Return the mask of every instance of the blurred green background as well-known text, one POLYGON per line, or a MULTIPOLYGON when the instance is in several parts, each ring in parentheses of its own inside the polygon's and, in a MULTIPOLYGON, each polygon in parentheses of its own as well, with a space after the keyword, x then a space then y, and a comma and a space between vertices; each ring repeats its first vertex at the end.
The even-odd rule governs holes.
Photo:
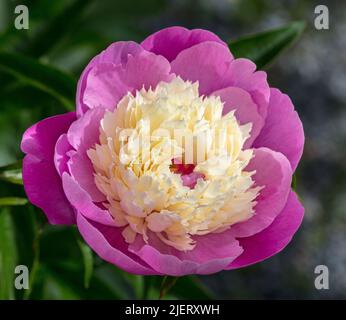
MULTIPOLYGON (((346 3, 334 0, 327 1, 330 14, 330 30, 318 30, 314 28, 314 9, 321 1, 299 0, 170 0, 129 0, 121 1, 101 0, 42 0, 20 1, 0 0, 0 166, 11 164, 22 158, 19 145, 24 130, 36 121, 54 114, 66 112, 72 106, 62 99, 62 93, 73 97, 74 91, 69 89, 90 59, 112 42, 119 40, 131 40, 140 41, 149 34, 167 26, 179 25, 191 28, 204 28, 213 31, 226 41, 231 41, 243 35, 269 29, 297 20, 304 20, 308 24, 303 37, 268 68, 269 83, 290 95, 302 119, 306 135, 305 152, 297 173, 297 190, 306 209, 303 225, 287 248, 281 253, 266 261, 244 269, 220 273, 209 276, 181 278, 166 297, 176 299, 192 298, 214 299, 282 299, 346 299, 346 151, 346 3), (24 78, 18 80, 18 74, 9 73, 4 65, 19 66, 15 59, 3 52, 21 54, 63 71, 52 70, 47 79, 58 85, 59 90, 52 92, 24 78), (30 17, 30 30, 15 30, 14 25, 14 8, 20 4, 28 5, 30 17), (330 275, 330 290, 316 290, 314 268, 321 264, 328 266, 330 275)), ((13 206, 18 200, 11 197, 25 197, 22 186, 2 181, 0 185, 0 213, 0 299, 105 299, 158 298, 160 278, 128 275, 94 256, 73 227, 68 228, 48 226, 43 214, 31 205, 13 206), (30 290, 14 290, 14 265, 26 264, 30 270, 30 290)), ((15 165, 2 180, 17 181, 15 165)), ((30 76, 32 68, 20 65, 30 76)))

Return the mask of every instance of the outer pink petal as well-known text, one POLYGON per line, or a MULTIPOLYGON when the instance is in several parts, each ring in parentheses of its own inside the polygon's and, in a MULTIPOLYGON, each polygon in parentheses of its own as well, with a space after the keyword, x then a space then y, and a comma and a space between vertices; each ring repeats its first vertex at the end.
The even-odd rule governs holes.
POLYGON ((142 53, 143 49, 138 43, 131 41, 118 41, 110 45, 103 51, 93 59, 93 64, 104 63, 112 63, 116 65, 124 65, 127 63, 129 56, 136 56, 142 53))
POLYGON ((123 81, 130 87, 134 90, 139 90, 143 88, 143 87, 148 90, 150 87, 155 88, 158 83, 162 81, 168 82, 174 77, 171 73, 171 66, 169 62, 164 57, 155 55, 155 54, 148 52, 142 52, 141 54, 135 57, 134 56, 130 56, 126 65, 123 69, 122 76, 123 81))
POLYGON ((233 57, 228 48, 220 43, 207 41, 209 42, 203 42, 180 52, 176 58, 171 64, 173 72, 185 80, 189 80, 193 82, 199 81, 199 90, 200 94, 207 95, 223 87, 221 86, 223 77, 233 59, 233 57))
POLYGON ((169 27, 161 30, 151 35, 142 42, 141 44, 143 48, 156 54, 164 56, 168 61, 173 61, 180 52, 186 49, 202 42, 211 41, 219 43, 225 46, 228 46, 220 38, 211 32, 206 30, 198 29, 189 30, 182 27, 177 26, 173 27, 169 27))
POLYGON ((110 63, 101 63, 92 68, 86 77, 86 84, 81 98, 84 104, 90 109, 100 107, 113 110, 121 98, 129 92, 142 89, 144 86, 146 89, 153 88, 161 81, 168 81, 173 77, 170 73, 170 64, 165 58, 146 51, 144 51, 136 56, 129 56, 126 64, 122 65, 117 65, 110 63))
POLYGON ((243 89, 249 93, 257 106, 259 114, 264 118, 266 117, 270 94, 270 89, 267 80, 267 76, 265 72, 261 71, 256 71, 256 65, 248 59, 234 59, 228 48, 215 42, 203 42, 180 52, 174 61, 172 61, 172 71, 183 78, 184 80, 199 81, 200 85, 200 93, 208 95, 217 90, 229 87, 237 87, 243 89))
POLYGON ((87 218, 94 221, 105 225, 114 226, 114 222, 108 210, 105 210, 96 205, 91 197, 79 184, 79 183, 68 174, 64 173, 62 177, 63 188, 67 198, 72 205, 79 213, 83 215, 87 218))
POLYGON ((191 274, 211 274, 223 270, 237 257, 241 254, 243 250, 239 245, 238 241, 233 238, 230 234, 223 234, 212 234, 205 236, 196 237, 196 246, 192 251, 186 252, 179 251, 162 243, 154 234, 149 234, 150 240, 149 244, 145 244, 141 237, 137 237, 135 243, 129 246, 129 250, 137 255, 155 270, 160 273, 175 276, 181 276, 191 274))
POLYGON ((145 275, 152 275, 159 274, 148 266, 137 257, 127 250, 127 246, 121 234, 121 229, 119 228, 102 225, 90 221, 81 214, 77 214, 77 225, 80 232, 84 239, 93 250, 103 259, 117 266, 130 273, 145 275))
POLYGON ((244 124, 251 123, 252 125, 250 136, 246 142, 245 147, 247 148, 251 146, 253 142, 256 138, 261 130, 264 124, 264 119, 259 113, 257 105, 253 101, 249 93, 244 90, 240 88, 234 87, 230 87, 213 92, 212 95, 219 96, 224 103, 223 115, 235 109, 235 115, 240 124, 244 124))
POLYGON ((45 119, 32 126, 24 133, 21 148, 26 155, 23 162, 23 178, 25 190, 30 202, 43 210, 51 224, 73 224, 75 221, 74 211, 68 202, 62 188, 62 184, 61 179, 54 165, 54 155, 55 145, 60 135, 64 134, 75 119, 75 113, 68 113, 45 119))
POLYGON ((105 197, 96 186, 94 180, 94 170, 91 162, 86 152, 91 148, 95 146, 95 144, 99 142, 100 130, 100 122, 104 115, 105 110, 101 108, 96 108, 87 111, 84 115, 74 122, 69 129, 67 135, 68 140, 75 150, 69 152, 69 160, 67 163, 68 171, 71 175, 86 192, 92 197, 93 201, 97 202, 106 201, 105 197))
POLYGON ((102 52, 91 60, 84 70, 78 82, 77 89, 76 101, 77 109, 77 115, 78 117, 85 113, 89 108, 84 104, 83 99, 84 91, 86 87, 86 79, 92 67, 98 64, 103 63, 110 63, 116 65, 121 65, 126 64, 129 55, 137 55, 144 50, 140 45, 134 42, 130 41, 124 42, 125 41, 120 41, 112 44, 102 52))
POLYGON ((267 118, 264 127, 254 143, 254 147, 267 147, 284 154, 290 161, 293 171, 295 170, 303 152, 304 144, 304 133, 301 121, 289 97, 277 89, 271 89, 271 94, 267 118))
POLYGON ((81 99, 83 103, 88 109, 99 108, 103 108, 113 110, 122 97, 132 90, 123 80, 121 76, 123 67, 120 65, 116 65, 109 63, 101 63, 92 68, 86 77, 86 85, 81 99))
POLYGON ((256 214, 253 217, 246 221, 236 224, 231 227, 230 231, 236 238, 243 237, 247 237, 257 233, 269 226, 280 213, 286 204, 291 187, 292 170, 289 162, 285 156, 278 152, 265 148, 254 149, 254 156, 249 165, 247 166, 246 171, 256 171, 253 177, 256 186, 260 186, 264 187, 256 199, 257 203, 254 209, 256 214))
POLYGON ((291 191, 286 205, 280 214, 268 228, 253 236, 239 239, 240 243, 244 250, 244 253, 231 263, 229 269, 234 269, 250 265, 259 262, 272 256, 281 251, 291 240, 293 236, 298 229, 302 221, 304 213, 304 209, 298 200, 294 192, 291 191))
POLYGON ((264 118, 266 117, 267 111, 270 95, 270 89, 267 80, 267 76, 266 72, 262 71, 256 71, 256 65, 250 60, 243 58, 233 60, 230 64, 229 67, 223 76, 223 78, 220 84, 220 88, 230 87, 229 86, 242 88, 243 89, 250 93, 254 102, 257 104, 259 114, 264 118))

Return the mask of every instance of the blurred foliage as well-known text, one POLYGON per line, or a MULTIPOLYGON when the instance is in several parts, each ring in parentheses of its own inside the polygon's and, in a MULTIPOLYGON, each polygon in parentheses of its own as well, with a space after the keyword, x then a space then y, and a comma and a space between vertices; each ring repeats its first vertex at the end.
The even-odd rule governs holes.
POLYGON ((17 161, 17 162, 6 166, 0 167, 0 180, 1 180, 15 184, 23 185, 22 176, 22 161, 17 161))
MULTIPOLYGON (((214 31, 224 39, 234 39, 237 35, 251 34, 229 43, 236 56, 249 57, 255 60, 260 68, 265 66, 299 36, 303 27, 303 23, 286 24, 294 21, 305 20, 306 16, 301 12, 313 12, 314 1, 290 1, 289 10, 285 1, 243 0, 231 0, 206 1, 132 0, 121 1, 105 0, 56 0, 0 0, 0 233, 0 299, 158 299, 160 292, 162 277, 142 277, 128 274, 98 258, 83 241, 75 227, 50 226, 41 211, 26 202, 20 174, 20 162, 23 156, 20 150, 21 137, 26 128, 41 119, 73 109, 76 84, 79 75, 88 61, 112 42, 120 40, 131 40, 140 41, 147 35, 169 25, 182 25, 190 28, 200 27, 214 31), (30 30, 16 30, 13 25, 15 5, 27 4, 30 14, 30 30), (28 266, 30 271, 30 290, 14 290, 14 267, 21 264, 28 266), (279 29, 271 27, 283 26, 279 29)), ((266 269, 260 264, 246 269, 202 277, 193 276, 180 278, 164 298, 175 299, 252 298, 278 297, 315 297, 306 275, 299 269, 305 262, 302 248, 298 253, 303 263, 298 264, 289 252, 266 263, 266 269), (278 275, 280 268, 291 272, 278 275)), ((303 164, 303 174, 298 173, 299 183, 310 180, 304 172, 308 172, 303 164)), ((335 189, 335 193, 344 191, 341 181, 335 189)), ((328 224, 324 215, 317 224, 328 224)), ((323 205, 327 208, 331 200, 327 197, 323 205)), ((310 248, 315 245, 317 235, 311 241, 310 248)), ((342 176, 336 174, 337 178, 342 180, 345 175, 345 169, 342 176)), ((274 78, 278 70, 273 69, 274 78)))
POLYGON ((263 32, 259 34, 244 37, 235 41, 232 41, 229 46, 232 52, 236 58, 241 58, 239 57, 248 58, 257 64, 257 68, 261 69, 265 66, 273 61, 277 55, 281 53, 285 49, 300 36, 305 27, 305 22, 295 22, 273 30, 263 32))
POLYGON ((67 110, 73 110, 76 87, 76 83, 75 79, 56 69, 42 64, 38 62, 34 59, 28 58, 25 56, 12 53, 0 52, 0 70, 16 77, 18 82, 25 86, 31 86, 41 90, 57 98, 67 110))

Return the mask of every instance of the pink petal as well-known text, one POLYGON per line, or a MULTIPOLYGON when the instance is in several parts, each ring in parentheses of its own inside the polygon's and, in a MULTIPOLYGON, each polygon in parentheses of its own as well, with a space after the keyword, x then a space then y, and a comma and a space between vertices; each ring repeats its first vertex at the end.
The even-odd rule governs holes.
POLYGON ((75 113, 73 112, 63 114, 50 117, 42 120, 27 129, 23 135, 23 138, 21 142, 21 150, 25 153, 34 155, 41 159, 52 159, 54 151, 55 145, 60 135, 66 132, 71 124, 75 119, 75 113))
POLYGON ((251 61, 247 59, 242 58, 236 59, 231 62, 228 69, 223 76, 221 83, 219 88, 232 87, 237 87, 241 88, 250 93, 251 97, 258 107, 258 113, 264 118, 266 117, 270 94, 270 89, 267 80, 267 76, 266 72, 262 71, 256 71, 256 65, 251 61))
POLYGON ((173 72, 185 80, 189 80, 193 82, 199 81, 199 90, 200 94, 207 95, 221 88, 221 81, 230 64, 233 59, 233 57, 228 48, 220 43, 207 41, 209 42, 203 42, 180 52, 176 58, 171 64, 173 72))
POLYGON ((127 42, 121 41, 112 44, 102 52, 91 60, 84 70, 78 82, 77 89, 76 101, 77 109, 77 113, 78 117, 85 113, 88 109, 88 107, 83 101, 84 92, 86 87, 86 80, 91 68, 101 63, 108 63, 116 65, 122 65, 126 64, 129 55, 137 55, 144 50, 139 44, 129 41, 127 42))
POLYGON ((183 185, 188 187, 191 189, 193 189, 197 183, 198 180, 200 179, 204 179, 205 177, 206 176, 202 173, 198 172, 192 172, 192 173, 184 175, 181 175, 181 180, 182 178, 183 185))
POLYGON ((256 71, 256 65, 248 59, 234 59, 228 48, 215 42, 204 42, 184 50, 178 54, 175 60, 172 61, 172 71, 183 78, 184 80, 199 81, 201 94, 209 95, 214 91, 229 87, 237 87, 243 89, 249 93, 257 106, 258 112, 264 119, 266 116, 270 93, 270 89, 267 80, 266 73, 262 71, 256 71))
POLYGON ((155 55, 155 54, 144 51, 136 56, 129 56, 126 65, 117 65, 109 63, 101 63, 92 68, 86 77, 86 83, 82 99, 83 103, 90 109, 100 107, 112 110, 116 107, 117 103, 129 92, 142 89, 143 87, 147 89, 156 87, 159 82, 163 81, 167 82, 171 80, 173 75, 170 74, 170 64, 164 57, 155 55))
POLYGON ((138 43, 131 41, 118 41, 110 45, 95 58, 97 59, 93 61, 93 65, 100 63, 111 63, 117 65, 124 65, 127 63, 129 56, 136 56, 142 53, 143 49, 138 43))
POLYGON ((269 103, 267 119, 263 128, 260 134, 254 142, 254 147, 266 147, 282 153, 288 158, 291 164, 293 171, 295 170, 303 152, 304 144, 304 133, 301 121, 289 97, 281 92, 277 89, 271 89, 270 103, 269 103))
POLYGON ((191 274, 211 274, 223 270, 237 257, 242 253, 242 249, 239 245, 238 241, 233 238, 230 234, 210 234, 206 236, 200 236, 195 238, 196 242, 196 247, 191 251, 185 252, 179 251, 162 243, 154 234, 150 234, 150 243, 146 245, 140 237, 137 237, 135 242, 129 246, 129 250, 137 255, 157 272, 168 275, 177 276, 181 276, 191 274))
POLYGON ((94 169, 92 164, 86 153, 74 153, 68 162, 69 173, 79 185, 82 189, 86 191, 94 202, 102 202, 107 200, 104 194, 100 192, 98 188, 95 183, 94 174, 94 169))
POLYGON ((155 55, 155 54, 148 52, 144 52, 137 56, 130 56, 126 65, 123 70, 122 74, 122 78, 125 83, 134 90, 139 90, 143 88, 143 87, 148 90, 150 87, 155 88, 158 83, 162 81, 168 82, 174 77, 171 73, 171 68, 170 64, 164 57, 155 55))
POLYGON ((102 209, 94 203, 90 195, 79 185, 77 181, 72 178, 68 173, 64 173, 62 177, 63 188, 67 198, 71 204, 79 213, 83 215, 87 218, 96 222, 107 225, 114 226, 114 221, 110 214, 107 210, 102 209))
POLYGON ((68 131, 67 136, 68 140, 75 150, 75 151, 69 153, 69 159, 67 163, 68 171, 74 179, 78 182, 79 186, 87 192, 95 202, 101 202, 106 200, 105 196, 100 192, 95 183, 94 178, 94 171, 93 166, 86 152, 91 148, 95 146, 95 144, 99 142, 100 130, 100 122, 104 115, 105 110, 101 108, 96 108, 87 111, 87 112, 72 124, 68 131))
POLYGON ((83 103, 88 109, 99 108, 103 108, 113 110, 122 97, 132 90, 123 80, 120 75, 122 68, 122 66, 109 63, 101 63, 92 68, 86 77, 86 84, 82 99, 83 103))
POLYGON ((101 108, 94 108, 96 109, 89 110, 81 117, 72 124, 67 133, 67 137, 69 142, 75 150, 81 152, 79 153, 85 152, 99 142, 100 130, 100 123, 104 115, 105 110, 101 108))
POLYGON ((304 213, 304 209, 298 200, 294 192, 291 191, 286 205, 282 211, 270 226, 254 236, 239 239, 240 243, 244 250, 244 253, 231 263, 229 269, 234 269, 250 265, 259 262, 276 254, 282 250, 291 240, 293 236, 298 229, 302 221, 304 213))
POLYGON ((72 147, 69 142, 66 134, 62 134, 57 141, 55 148, 54 157, 54 163, 59 175, 62 176, 63 171, 64 172, 68 172, 69 170, 67 164, 70 158, 68 154, 68 152, 72 150, 72 147))
POLYGON ((261 148, 257 149, 254 149, 254 156, 246 170, 250 172, 256 170, 256 172, 253 177, 256 186, 264 186, 256 200, 257 202, 255 209, 255 215, 248 220, 234 225, 231 227, 230 231, 236 238, 243 237, 248 237, 257 233, 268 227, 280 213, 284 207, 287 201, 291 186, 292 171, 289 162, 285 156, 278 152, 276 152, 266 148, 261 148))
POLYGON ((93 250, 104 260, 117 266, 130 273, 145 275, 152 275, 159 274, 144 263, 135 255, 128 251, 128 246, 125 242, 123 237, 121 234, 122 228, 112 227, 98 224, 87 219, 81 214, 77 214, 77 225, 80 232, 84 239, 93 250))
POLYGON ((211 41, 219 43, 227 47, 227 44, 223 42, 220 38, 211 32, 206 30, 198 29, 189 30, 182 27, 176 26, 174 27, 169 27, 161 30, 151 35, 142 42, 141 44, 143 48, 156 54, 164 56, 168 61, 173 61, 181 51, 200 43, 208 41, 211 41))
POLYGON ((258 135, 264 125, 264 121, 263 117, 259 114, 258 107, 253 101, 250 94, 244 90, 240 88, 234 87, 230 87, 213 92, 212 95, 219 96, 224 103, 224 107, 223 114, 226 114, 232 110, 235 110, 235 115, 240 124, 246 124, 250 122, 252 125, 250 136, 246 142, 244 147, 249 148, 258 135))
POLYGON ((62 187, 61 179, 55 167, 54 160, 54 155, 55 145, 60 135, 64 134, 75 119, 75 113, 67 113, 65 114, 56 116, 45 119, 37 123, 31 127, 24 133, 21 148, 23 152, 27 154, 23 161, 23 178, 25 190, 30 202, 43 210, 51 224, 73 224, 75 220, 74 212, 67 200, 62 187))

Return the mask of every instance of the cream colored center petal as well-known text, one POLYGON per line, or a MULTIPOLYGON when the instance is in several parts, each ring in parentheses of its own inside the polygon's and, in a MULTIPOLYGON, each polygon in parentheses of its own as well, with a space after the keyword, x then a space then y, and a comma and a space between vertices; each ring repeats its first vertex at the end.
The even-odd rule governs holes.
POLYGON ((155 90, 142 90, 133 95, 129 93, 119 103, 115 111, 106 113, 101 122, 99 143, 87 153, 94 166, 96 186, 109 200, 104 205, 108 208, 117 226, 124 227, 123 236, 128 243, 132 243, 138 234, 148 241, 148 231, 154 232, 165 243, 179 250, 191 250, 196 246, 192 236, 224 231, 235 223, 249 219, 254 213, 255 200, 260 189, 254 186, 251 173, 243 171, 253 156, 252 150, 243 150, 244 141, 248 138, 251 124, 239 125, 236 118, 232 112, 222 116, 223 104, 218 96, 203 97, 198 94, 198 83, 184 81, 178 77, 171 82, 158 84, 155 90), (194 164, 194 172, 201 173, 193 188, 183 185, 181 174, 171 169, 172 159, 178 159, 185 164, 194 164))

